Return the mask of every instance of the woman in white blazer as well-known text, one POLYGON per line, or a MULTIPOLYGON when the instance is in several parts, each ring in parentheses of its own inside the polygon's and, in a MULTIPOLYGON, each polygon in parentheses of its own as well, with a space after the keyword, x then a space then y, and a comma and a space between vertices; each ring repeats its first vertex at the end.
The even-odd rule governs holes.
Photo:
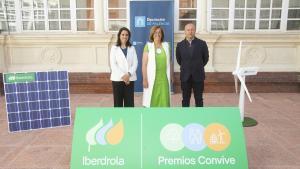
POLYGON ((137 78, 136 73, 138 62, 137 56, 135 48, 131 45, 130 40, 131 34, 128 28, 123 27, 119 31, 117 35, 118 39, 116 45, 112 46, 110 54, 110 58, 111 76, 110 78, 112 82, 114 101, 114 107, 134 107, 134 82, 137 78))

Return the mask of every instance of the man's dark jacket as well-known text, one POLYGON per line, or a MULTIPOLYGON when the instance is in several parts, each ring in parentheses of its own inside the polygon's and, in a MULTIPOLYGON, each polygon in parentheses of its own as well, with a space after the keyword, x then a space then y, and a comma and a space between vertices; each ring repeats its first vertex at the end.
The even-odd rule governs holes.
POLYGON ((178 43, 176 49, 176 57, 177 61, 180 66, 180 81, 185 82, 189 79, 190 75, 194 79, 192 80, 197 82, 204 81, 205 77, 205 74, 204 67, 207 63, 209 58, 209 54, 208 49, 206 42, 202 40, 195 37, 192 42, 192 44, 190 47, 190 43, 185 39, 178 43))

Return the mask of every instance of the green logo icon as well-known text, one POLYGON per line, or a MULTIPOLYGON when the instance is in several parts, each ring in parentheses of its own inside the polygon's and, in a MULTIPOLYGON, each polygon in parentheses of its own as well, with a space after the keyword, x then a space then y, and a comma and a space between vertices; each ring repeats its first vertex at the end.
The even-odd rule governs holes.
POLYGON ((101 117, 99 121, 96 125, 89 129, 87 133, 86 134, 86 141, 88 144, 88 152, 92 151, 91 150, 91 146, 100 145, 104 146, 108 144, 111 145, 115 145, 119 144, 122 140, 124 135, 124 128, 123 121, 122 119, 114 125, 114 124, 111 118, 110 121, 105 124, 104 123, 102 118, 101 117))

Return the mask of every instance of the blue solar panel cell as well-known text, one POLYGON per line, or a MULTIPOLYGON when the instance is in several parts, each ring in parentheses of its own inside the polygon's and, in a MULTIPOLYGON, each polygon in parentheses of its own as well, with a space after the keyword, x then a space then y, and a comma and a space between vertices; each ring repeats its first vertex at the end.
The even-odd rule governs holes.
POLYGON ((48 82, 38 82, 38 90, 41 91, 47 91, 48 89, 48 82))
POLYGON ((42 119, 41 122, 42 127, 44 128, 51 127, 51 120, 49 119, 42 119))
POLYGON ((60 126, 61 125, 61 121, 60 118, 53 118, 52 120, 52 124, 53 128, 55 126, 60 126))
POLYGON ((60 117, 60 109, 53 109, 49 112, 51 112, 51 118, 58 117, 60 117))
POLYGON ((70 109, 68 108, 62 108, 61 111, 61 116, 70 116, 70 109))
POLYGON ((32 129, 36 129, 41 128, 41 121, 39 120, 35 120, 30 122, 31 128, 32 129))
POLYGON ((59 86, 58 83, 58 81, 50 81, 49 84, 49 90, 57 90, 59 86))
POLYGON ((36 111, 40 109, 39 106, 39 102, 37 101, 33 102, 29 102, 29 110, 32 111, 36 111))
POLYGON ((47 73, 48 72, 37 72, 37 81, 47 81, 48 80, 47 73))
POLYGON ((30 128, 30 122, 28 121, 21 121, 20 124, 20 129, 23 130, 29 130, 30 128))
POLYGON ((50 91, 49 93, 50 99, 53 99, 51 100, 55 99, 59 99, 59 92, 57 91, 50 91))
POLYGON ((61 80, 67 80, 68 79, 68 75, 66 71, 62 71, 58 72, 58 79, 61 80))
POLYGON ((17 92, 27 92, 27 84, 25 83, 19 83, 15 85, 17 86, 17 92))
POLYGON ((50 109, 50 104, 48 100, 44 101, 40 101, 40 109, 42 110, 46 110, 50 109))
MULTIPOLYGON (((66 125, 70 125, 71 121, 70 105, 69 100, 69 88, 68 75, 67 71, 49 71, 51 72, 22 73, 15 76, 11 76, 15 73, 11 73, 10 77, 18 78, 23 82, 14 81, 10 79, 9 84, 5 78, 4 82, 6 103, 8 118, 9 130, 12 132, 44 128, 60 126, 66 125), (23 80, 27 78, 29 80, 23 80)), ((6 75, 3 77, 7 77, 6 75)))
POLYGON ((52 72, 48 72, 48 80, 53 81, 57 81, 58 79, 58 72, 56 71, 52 72))
POLYGON ((41 117, 42 119, 49 118, 50 118, 50 110, 41 110, 41 117))
POLYGON ((49 92, 47 91, 41 91, 43 92, 38 92, 39 101, 40 100, 49 100, 49 92))
POLYGON ((60 81, 59 84, 59 89, 62 90, 67 90, 68 88, 68 82, 66 81, 60 81))
POLYGON ((59 108, 59 100, 50 100, 50 107, 51 109, 55 109, 59 108))
POLYGON ((16 86, 15 84, 5 84, 5 93, 15 93, 17 91, 16 86))
POLYGON ((21 112, 19 113, 20 121, 28 121, 30 119, 29 116, 29 112, 21 112))
POLYGON ((24 102, 26 103, 18 103, 18 108, 20 109, 18 109, 20 112, 29 111, 28 103, 24 102))
POLYGON ((69 107, 69 100, 67 99, 61 99, 60 102, 60 106, 63 107, 69 107))
POLYGON ((7 104, 7 109, 8 113, 17 112, 18 112, 18 106, 14 103, 9 103, 11 104, 7 104))
POLYGON ((18 123, 9 123, 9 128, 11 132, 18 131, 20 130, 20 124, 18 123))
POLYGON ((60 90, 59 92, 59 96, 61 99, 65 98, 69 98, 69 95, 68 90, 60 90))
POLYGON ((36 120, 41 119, 41 116, 39 111, 31 111, 30 114, 30 119, 32 120, 36 120))
POLYGON ((37 91, 37 89, 38 87, 36 82, 32 83, 29 83, 28 86, 28 91, 31 92, 37 91))
POLYGON ((38 93, 36 92, 31 92, 29 93, 28 94, 28 100, 31 101, 38 101, 39 100, 38 95, 38 93))
POLYGON ((17 95, 12 93, 13 94, 7 94, 6 97, 6 102, 8 103, 12 103, 17 102, 17 95))
POLYGON ((62 125, 70 125, 70 121, 71 123, 70 118, 71 117, 65 117, 61 118, 62 125))
POLYGON ((19 114, 17 113, 9 113, 8 116, 8 120, 11 121, 15 121, 13 122, 20 121, 19 114))
POLYGON ((28 101, 28 97, 27 93, 19 93, 17 96, 18 103, 19 102, 24 102, 28 101))

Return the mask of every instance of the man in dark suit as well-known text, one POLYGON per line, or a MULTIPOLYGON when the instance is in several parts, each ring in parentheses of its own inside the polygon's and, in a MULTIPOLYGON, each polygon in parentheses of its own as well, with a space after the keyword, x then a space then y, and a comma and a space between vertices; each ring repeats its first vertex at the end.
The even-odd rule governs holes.
POLYGON ((185 39, 178 43, 176 49, 176 57, 177 61, 180 66, 180 75, 182 94, 182 107, 189 107, 190 105, 191 93, 193 89, 196 107, 203 107, 203 95, 205 75, 204 66, 207 64, 209 56, 208 48, 206 42, 202 40, 195 37, 195 25, 192 23, 188 23, 190 24, 185 25, 185 39))

